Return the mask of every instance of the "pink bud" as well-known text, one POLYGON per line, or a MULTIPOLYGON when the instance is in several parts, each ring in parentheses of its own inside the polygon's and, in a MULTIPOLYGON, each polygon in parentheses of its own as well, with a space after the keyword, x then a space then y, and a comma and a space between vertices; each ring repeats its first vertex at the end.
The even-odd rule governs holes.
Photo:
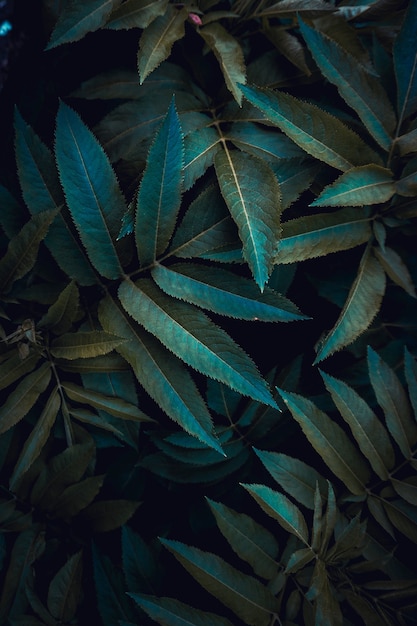
POLYGON ((194 23, 195 25, 200 26, 202 25, 202 21, 200 17, 197 14, 193 13, 189 13, 188 18, 189 16, 190 21, 194 23))

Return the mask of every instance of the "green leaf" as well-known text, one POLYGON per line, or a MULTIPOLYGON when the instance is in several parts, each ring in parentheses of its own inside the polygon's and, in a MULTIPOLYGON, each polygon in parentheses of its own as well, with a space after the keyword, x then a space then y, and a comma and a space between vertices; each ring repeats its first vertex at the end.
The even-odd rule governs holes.
POLYGON ((113 335, 104 331, 96 330, 91 331, 81 331, 63 334, 52 341, 51 348, 51 353, 54 357, 72 360, 72 359, 93 357, 103 355, 109 353, 125 341, 124 339, 113 335))
POLYGON ((77 41, 83 38, 86 34, 97 30, 104 25, 112 11, 122 0, 90 0, 87 4, 81 0, 72 0, 64 4, 46 49, 49 50, 62 44, 77 41))
POLYGON ((417 425, 413 418, 410 404, 405 391, 395 373, 370 346, 368 348, 368 361, 369 377, 377 399, 379 406, 383 409, 387 426, 389 431, 406 459, 411 458, 411 449, 417 441, 417 425))
POLYGON ((121 220, 127 209, 114 172, 106 155, 100 144, 75 111, 61 102, 58 110, 55 148, 60 177, 69 209, 91 262, 100 274, 110 279, 115 279, 122 275, 122 270, 114 244, 119 233, 121 220))
POLYGON ((343 618, 338 598, 329 578, 326 567, 326 563, 320 559, 317 558, 312 576, 313 583, 306 595, 308 599, 313 596, 315 600, 315 623, 321 626, 343 626, 343 618))
POLYGON ((417 4, 415 0, 410 0, 407 10, 405 13, 400 31, 394 42, 393 51, 394 67, 397 86, 397 106, 398 116, 401 124, 403 120, 413 114, 417 109, 417 51, 415 46, 415 42, 417 37, 417 4))
POLYGON ((331 166, 343 171, 347 171, 353 167, 370 163, 380 164, 381 160, 377 154, 355 133, 334 116, 312 104, 298 99, 286 93, 246 86, 241 85, 241 89, 244 95, 250 102, 261 110, 270 122, 276 125, 307 153, 331 166))
POLYGON ((299 508, 288 499, 285 495, 275 491, 266 486, 257 484, 241 484, 268 515, 277 520, 286 531, 294 535, 307 546, 309 546, 309 534, 306 521, 299 508))
POLYGON ((121 530, 122 544, 122 556, 123 570, 129 591, 146 589, 152 591, 158 574, 156 558, 153 554, 149 545, 138 533, 134 531, 128 526, 124 525, 121 530))
POLYGON ((209 167, 213 164, 215 155, 220 147, 220 140, 218 132, 213 127, 204 127, 192 132, 188 133, 184 139, 184 148, 185 152, 183 174, 184 172, 184 189, 187 190, 191 188, 197 179, 205 173, 209 167))
POLYGON ((233 95, 236 101, 241 105, 242 94, 238 84, 246 84, 246 71, 244 58, 242 49, 237 39, 230 34, 221 24, 216 22, 205 26, 198 31, 206 43, 213 52, 221 68, 226 85, 229 90, 233 95))
POLYGON ((142 84, 148 75, 154 70, 169 56, 173 44, 184 36, 185 32, 184 23, 188 16, 188 10, 185 8, 179 9, 169 4, 164 14, 156 18, 143 32, 140 39, 140 45, 138 53, 137 62, 140 79, 140 84, 142 84))
POLYGON ((152 269, 152 276, 159 287, 169 295, 209 310, 219 314, 241 319, 282 322, 305 319, 293 303, 273 290, 266 287, 263 293, 249 280, 217 267, 210 267, 194 264, 181 264, 173 265, 167 268, 160 264, 152 269))
POLYGON ((68 622, 74 618, 79 603, 81 599, 82 575, 82 552, 79 551, 68 559, 53 578, 49 586, 47 598, 47 603, 48 609, 54 618, 64 623, 68 622))
POLYGON ((21 479, 39 456, 49 436, 61 405, 61 399, 56 386, 49 397, 34 427, 25 441, 23 448, 15 465, 9 484, 11 491, 15 491, 21 479))
POLYGON ((23 197, 32 215, 36 215, 46 210, 59 211, 49 228, 44 241, 58 265, 68 276, 82 285, 90 285, 96 282, 95 276, 84 250, 74 235, 65 217, 67 211, 64 206, 65 202, 54 158, 51 152, 43 143, 30 126, 26 124, 17 110, 15 116, 15 128, 16 132, 15 143, 16 159, 20 184, 23 197))
POLYGON ((389 201, 395 193, 395 184, 392 178, 392 172, 389 170, 380 166, 372 164, 353 168, 343 174, 333 183, 325 188, 320 195, 310 206, 360 206, 378 204, 389 201))
POLYGON ((413 279, 407 267, 397 252, 389 247, 386 246, 374 248, 374 252, 377 258, 380 262, 385 271, 392 281, 401 287, 413 298, 417 298, 417 296, 414 284, 413 279))
POLYGON ((79 291, 75 282, 70 282, 64 289, 53 303, 48 309, 47 313, 41 318, 37 324, 38 328, 45 328, 50 329, 57 334, 65 333, 70 329, 78 314, 79 300, 79 291))
POLYGON ((275 162, 283 159, 287 160, 293 158, 302 159, 305 155, 301 149, 283 133, 279 132, 275 132, 270 128, 264 128, 252 122, 242 122, 233 124, 230 130, 228 130, 224 137, 230 140, 240 149, 269 162, 275 162))
POLYGON ((301 163, 299 158, 277 161, 271 164, 271 168, 278 180, 280 187, 282 198, 282 209, 284 210, 288 208, 298 199, 302 192, 310 188, 311 184, 315 179, 321 167, 320 163, 312 159, 306 158, 301 163))
POLYGON ((266 385, 252 360, 223 330, 218 327, 202 312, 190 305, 173 299, 163 293, 150 281, 143 279, 134 284, 126 279, 119 288, 119 297, 126 311, 147 330, 153 334, 170 350, 186 363, 207 376, 221 381, 242 394, 264 403, 275 407, 275 403, 266 385))
POLYGON ((310 27, 299 18, 300 29, 314 59, 325 78, 335 85, 344 101, 354 109, 369 132, 382 148, 388 151, 392 142, 392 136, 396 122, 395 115, 387 95, 383 88, 380 80, 366 71, 364 67, 347 51, 326 35, 310 27))
POLYGON ((164 14, 168 5, 168 0, 128 0, 120 6, 115 8, 111 14, 105 26, 107 28, 115 30, 123 29, 138 28, 144 29, 148 27, 154 19, 164 14))
POLYGON ((411 476, 402 480, 398 480, 394 478, 391 478, 391 483, 395 490, 398 495, 410 504, 415 506, 417 503, 417 489, 416 476, 411 476))
POLYGON ((51 376, 51 363, 45 362, 37 369, 26 376, 8 396, 5 403, 0 408, 0 434, 2 434, 21 420, 27 414, 37 401, 40 395, 48 386, 51 376))
POLYGON ((317 483, 320 487, 321 494, 326 492, 326 484, 325 479, 321 476, 317 470, 298 459, 289 456, 285 454, 269 451, 262 451, 254 448, 255 452, 260 459, 264 466, 274 479, 283 489, 299 502, 310 509, 314 509, 314 502, 316 487, 317 483))
POLYGON ((239 235, 243 245, 243 254, 257 283, 262 291, 272 271, 274 257, 277 252, 279 238, 281 233, 280 220, 281 211, 279 186, 276 178, 266 162, 262 161, 256 157, 237 151, 231 151, 226 148, 215 155, 215 168, 221 191, 233 218, 239 229, 239 235))
POLYGON ((311 75, 311 71, 308 65, 306 57, 307 57, 305 48, 298 38, 280 26, 276 27, 269 27, 264 30, 266 36, 276 49, 290 61, 294 65, 302 71, 305 75, 309 76, 311 75))
POLYGON ((404 350, 404 368, 406 381, 408 389, 408 393, 414 414, 415 419, 417 420, 417 365, 415 360, 406 347, 404 350))
POLYGON ((354 341, 358 336, 368 328, 379 311, 385 291, 386 282, 385 273, 378 260, 373 256, 369 247, 367 247, 362 257, 357 275, 351 287, 344 306, 334 327, 320 343, 315 361, 317 363, 354 341))
POLYGON ((162 626, 232 626, 230 621, 213 613, 196 609, 177 600, 165 597, 158 598, 153 596, 135 593, 128 594, 148 616, 162 626))
POLYGON ((74 516, 91 504, 100 491, 106 475, 91 476, 65 488, 56 499, 54 499, 46 509, 52 518, 63 518, 66 520, 74 516))
POLYGON ((397 529, 411 541, 416 544, 417 542, 417 524, 416 507, 411 505, 408 503, 400 500, 383 501, 384 508, 391 522, 394 526, 397 529))
POLYGON ((276 574, 278 569, 278 564, 276 560, 279 550, 278 544, 274 536, 267 529, 263 527, 246 514, 237 512, 222 504, 206 498, 212 512, 216 518, 216 522, 220 530, 232 548, 241 559, 249 563, 257 575, 269 580, 273 578, 276 574))
POLYGON ((250 626, 267 626, 270 622, 270 613, 277 611, 277 601, 268 589, 255 578, 243 574, 216 555, 209 553, 173 540, 160 539, 161 543, 172 553, 197 582, 229 608, 243 621, 250 626))
POLYGON ((121 499, 119 500, 103 500, 97 501, 87 507, 82 513, 83 523, 87 523, 93 532, 108 532, 119 528, 128 522, 134 514, 141 503, 130 500, 121 499))
POLYGON ((285 573, 286 575, 295 573, 304 567, 314 559, 316 558, 316 554, 311 547, 300 549, 292 553, 289 559, 285 569, 285 573))
POLYGON ((0 261, 0 291, 5 293, 10 290, 13 283, 27 274, 33 267, 37 259, 39 247, 56 215, 56 211, 45 211, 32 217, 14 237, 10 241, 6 253, 0 261))
POLYGON ((282 234, 276 259, 276 263, 293 263, 316 257, 325 256, 333 252, 337 252, 355 247, 368 241, 372 235, 371 221, 367 211, 359 212, 354 209, 342 209, 334 212, 305 216, 284 222, 282 226, 282 234))
POLYGON ((346 486, 353 495, 363 495, 369 479, 369 472, 368 467, 364 459, 339 425, 330 419, 324 412, 319 409, 309 400, 297 394, 277 389, 294 418, 299 424, 310 443, 331 470, 346 486))
POLYGON ((376 474, 383 480, 388 480, 389 472, 395 465, 395 453, 386 429, 369 406, 357 392, 345 383, 325 373, 321 372, 326 387, 340 413, 349 426, 363 454, 368 460, 376 474))
POLYGON ((11 385, 20 378, 33 370, 40 358, 39 354, 35 352, 22 360, 18 351, 13 352, 12 356, 0 364, 0 390, 5 389, 11 385))
POLYGON ((166 116, 156 136, 148 156, 147 165, 141 183, 138 194, 135 232, 136 244, 139 260, 143 266, 154 263, 157 257, 164 252, 170 241, 174 228, 181 202, 182 182, 182 171, 184 155, 182 132, 179 118, 175 108, 173 99, 166 116))

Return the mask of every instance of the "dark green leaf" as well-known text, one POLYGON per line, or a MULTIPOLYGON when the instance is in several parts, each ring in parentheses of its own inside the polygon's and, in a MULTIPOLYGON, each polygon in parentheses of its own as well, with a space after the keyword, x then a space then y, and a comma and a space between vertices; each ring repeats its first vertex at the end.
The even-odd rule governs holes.
POLYGON ((5 389, 11 385, 26 374, 32 371, 35 367, 41 356, 35 352, 31 354, 22 360, 18 351, 14 351, 10 357, 0 364, 0 390, 5 389))
POLYGON ((73 281, 67 285, 54 302, 49 308, 47 312, 41 319, 38 324, 38 328, 43 328, 52 329, 57 334, 65 333, 70 329, 78 314, 79 300, 79 291, 77 286, 73 281))
POLYGON ((417 420, 417 365, 414 358, 405 347, 404 354, 404 364, 405 376, 407 384, 409 396, 413 410, 415 419, 417 420))
POLYGON ((80 331, 72 333, 66 333, 53 340, 51 347, 51 354, 57 358, 68 359, 89 358, 104 355, 110 352, 122 344, 125 340, 104 331, 95 330, 93 331, 80 331))
POLYGON ((121 499, 119 500, 105 500, 97 501, 87 507, 82 513, 83 522, 88 524, 93 532, 108 532, 121 527, 134 515, 140 503, 134 501, 121 499))
POLYGON ((398 253, 390 247, 385 246, 383 247, 374 248, 375 255, 380 262, 385 271, 392 281, 401 287, 412 297, 417 298, 417 295, 412 277, 407 267, 398 253))
POLYGON ((172 598, 149 596, 136 593, 129 594, 146 614, 162 626, 232 626, 231 622, 225 618, 219 616, 207 611, 201 611, 172 598))
POLYGON ((316 555, 312 548, 308 547, 309 548, 303 548, 296 551, 291 555, 286 566, 285 570, 285 574, 291 574, 295 573, 301 569, 306 565, 316 558, 316 555))
POLYGON ((417 522, 416 507, 408 503, 401 500, 383 501, 384 508, 390 520, 396 529, 397 529, 411 541, 415 544, 417 543, 417 522))
POLYGON ((119 397, 107 396, 98 392, 86 389, 71 382, 63 382, 62 386, 69 398, 74 401, 92 406, 98 409, 103 410, 119 418, 137 421, 153 421, 133 404, 126 401, 119 397))
POLYGON ((417 4, 415 0, 411 0, 405 13, 401 29, 394 43, 393 52, 394 64, 397 86, 397 110, 400 123, 407 117, 413 114, 417 108, 417 52, 415 44, 417 36, 417 4))
POLYGON ((124 584, 121 571, 113 566, 109 558, 98 549, 97 545, 93 542, 92 547, 93 573, 97 602, 97 608, 102 620, 103 626, 115 626, 122 619, 129 621, 129 614, 125 592, 124 584))
POLYGON ((65 488, 62 492, 46 509, 51 517, 68 519, 74 516, 91 504, 100 491, 104 481, 105 475, 96 475, 84 479, 76 483, 65 488))
POLYGON ((122 555, 123 569, 128 589, 132 591, 144 590, 153 591, 153 587, 157 579, 157 565, 156 558, 147 542, 136 532, 132 530, 129 526, 125 525, 121 529, 122 537, 122 555))
POLYGON ((111 14, 106 24, 106 28, 117 30, 122 29, 139 28, 144 29, 148 27, 154 19, 164 14, 168 5, 168 0, 128 0, 118 7, 111 13, 111 14))
POLYGON ((48 589, 47 604, 49 611, 54 618, 65 623, 73 619, 75 615, 78 605, 81 599, 82 575, 82 554, 81 550, 68 559, 68 560, 57 573, 52 580, 48 589))

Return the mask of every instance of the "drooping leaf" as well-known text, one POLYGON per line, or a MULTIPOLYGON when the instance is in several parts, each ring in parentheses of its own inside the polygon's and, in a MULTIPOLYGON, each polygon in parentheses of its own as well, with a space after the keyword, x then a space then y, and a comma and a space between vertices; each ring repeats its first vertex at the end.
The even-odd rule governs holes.
POLYGON ((415 45, 417 34, 417 4, 415 0, 411 0, 405 13, 401 29, 394 42, 393 51, 394 67, 397 85, 397 110, 400 123, 407 117, 413 114, 417 109, 417 51, 415 45))
POLYGON ((339 425, 333 421, 311 401, 297 394, 277 389, 294 418, 299 424, 312 446, 335 475, 344 483, 351 493, 361 496, 365 491, 365 486, 369 479, 369 469, 364 459, 339 425))
POLYGON ((217 524, 220 530, 229 543, 232 548, 240 558, 249 563, 257 575, 267 579, 272 579, 277 572, 278 565, 276 561, 279 549, 278 544, 273 534, 249 516, 243 513, 238 513, 225 505, 206 498, 210 508, 216 519, 217 524))
POLYGON ((309 534, 307 524, 304 517, 299 508, 288 499, 285 495, 275 491, 265 485, 253 484, 241 484, 256 501, 267 514, 277 520, 286 531, 294 535, 306 545, 309 546, 309 534))
POLYGON ((181 264, 173 265, 168 268, 159 263, 152 271, 152 276, 159 287, 169 295, 223 315, 247 320, 278 321, 283 322, 304 319, 304 317, 292 302, 267 287, 261 294, 258 288, 249 280, 219 268, 194 264, 181 264))
POLYGON ((72 360, 72 359, 93 357, 103 355, 109 353, 125 341, 124 339, 113 335, 104 331, 96 330, 91 331, 80 331, 72 333, 66 333, 61 335, 52 341, 51 348, 51 353, 54 357, 72 360))
POLYGON ((146 29, 154 19, 164 14, 168 4, 168 0, 128 0, 114 9, 104 27, 114 30, 136 28, 146 29))
POLYGON ((226 86, 233 95, 236 101, 241 105, 242 95, 238 84, 246 84, 246 71, 243 52, 237 39, 230 34, 220 23, 216 22, 203 26, 198 32, 215 55, 220 66, 225 80, 226 86))
POLYGON ((106 155, 100 144, 75 111, 61 102, 58 110, 55 148, 60 177, 69 209, 91 262, 100 274, 110 279, 118 278, 123 273, 115 247, 115 243, 119 233, 121 220, 126 211, 126 205, 114 172, 106 155))
POLYGON ((386 282, 385 273, 378 260, 373 256, 369 247, 367 247, 362 257, 357 276, 352 285, 344 305, 337 321, 333 328, 320 343, 315 361, 317 363, 349 344, 368 328, 379 311, 385 291, 386 282))
POLYGON ((242 620, 250 626, 267 626, 270 621, 270 614, 277 610, 277 601, 268 589, 255 578, 245 575, 218 556, 198 549, 173 540, 159 539, 162 543, 177 559, 194 578, 197 582, 229 608, 242 620))
POLYGON ((239 231, 239 235, 243 245, 243 254, 257 283, 262 291, 272 271, 273 259, 276 254, 281 231, 280 222, 281 211, 279 186, 277 180, 268 164, 254 156, 237 151, 232 151, 225 149, 216 153, 215 160, 215 168, 221 191, 239 231))
POLYGON ((391 170, 373 164, 369 165, 352 168, 343 174, 333 183, 325 188, 320 195, 310 206, 360 206, 377 204, 389 201, 395 192, 395 183, 393 182, 391 170))
POLYGON ((81 0, 72 0, 69 2, 65 3, 57 21, 46 49, 49 50, 62 44, 77 41, 84 37, 87 33, 95 31, 104 25, 112 10, 120 4, 121 0, 90 0, 87 4, 81 0))
POLYGON ((410 404, 404 389, 395 373, 370 346, 368 349, 368 359, 369 377, 377 399, 378 403, 384 411, 385 418, 388 429, 406 459, 410 458, 411 450, 417 440, 417 425, 413 419, 410 404))
POLYGON ((194 608, 184 603, 172 598, 163 597, 159 598, 147 595, 135 593, 128 593, 145 613, 162 626, 232 626, 231 622, 227 619, 210 612, 194 608))
POLYGON ((325 385, 340 413, 348 424, 363 454, 367 458, 376 474, 383 480, 388 480, 389 471, 393 468, 395 461, 395 454, 388 434, 384 426, 366 402, 354 389, 343 382, 321 371, 325 385))
POLYGON ((73 619, 75 615, 78 605, 81 599, 82 577, 82 552, 79 551, 68 559, 68 560, 55 575, 51 582, 48 590, 47 603, 48 608, 52 616, 56 619, 65 623, 73 619))
POLYGON ((148 156, 147 164, 138 193, 135 232, 136 245, 139 259, 143 266, 153 263, 160 254, 166 250, 173 232, 181 201, 182 183, 182 172, 184 153, 182 132, 179 118, 175 108, 174 100, 172 101, 166 116, 157 134, 148 156))
POLYGON ((332 212, 305 216, 282 223, 282 234, 276 258, 276 263, 290 263, 327 255, 332 252, 337 252, 355 247, 368 241, 372 235, 370 216, 367 211, 359 212, 354 209, 343 209, 332 212))
POLYGON ((412 277, 407 267, 399 254, 393 249, 387 246, 374 248, 374 252, 388 276, 398 285, 404 289, 412 298, 417 298, 417 295, 412 277))
POLYGON ((46 314, 38 321, 38 328, 45 328, 53 330, 57 334, 65 333, 70 329, 78 314, 79 300, 79 291, 75 282, 70 282, 63 290, 58 297, 49 308, 46 314))
POLYGON ((276 125, 307 153, 335 168, 346 171, 352 167, 372 163, 380 164, 381 160, 377 154, 355 133, 338 119, 329 113, 312 104, 298 99, 286 93, 246 86, 241 85, 241 90, 246 98, 263 112, 267 119, 276 125))
POLYGON ((388 97, 379 80, 364 69, 350 53, 342 48, 339 44, 323 33, 310 27, 299 18, 300 29, 314 59, 324 76, 337 87, 341 96, 356 112, 369 132, 379 144, 383 148, 388 151, 392 142, 392 136, 396 122, 395 115, 388 97))
POLYGON ((9 394, 5 402, 0 408, 0 434, 2 434, 21 420, 29 411, 34 406, 40 395, 48 386, 51 376, 51 366, 49 362, 45 362, 37 369, 26 375, 13 391, 9 394))
POLYGON ((140 82, 141 85, 148 75, 160 65, 170 54, 173 44, 184 36, 185 32, 184 23, 188 16, 188 12, 186 8, 179 9, 173 6, 168 5, 164 14, 156 18, 152 22, 143 32, 140 39, 140 45, 137 60, 140 82))
POLYGON ((48 210, 33 216, 23 227, 10 241, 6 253, 0 261, 0 292, 6 293, 10 289, 14 282, 26 275, 33 267, 37 259, 38 251, 39 247, 56 215, 56 211, 48 210))
POLYGON ((135 284, 125 279, 119 289, 119 297, 126 311, 147 330, 153 334, 170 350, 186 363, 202 373, 220 381, 243 394, 274 407, 275 403, 265 383, 260 376, 255 365, 248 355, 221 329, 214 324, 207 316, 192 305, 175 300, 167 296, 148 280, 142 279, 135 284))

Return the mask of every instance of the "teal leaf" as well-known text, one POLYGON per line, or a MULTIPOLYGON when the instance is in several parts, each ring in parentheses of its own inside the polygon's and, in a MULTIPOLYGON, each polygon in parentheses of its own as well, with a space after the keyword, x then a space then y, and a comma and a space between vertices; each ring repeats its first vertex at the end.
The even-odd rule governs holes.
POLYGON ((251 280, 241 277, 221 268, 211 267, 189 263, 172 265, 168 268, 160 264, 152 269, 152 276, 159 287, 169 295, 214 312, 239 319, 282 322, 305 319, 294 304, 288 299, 267 287, 262 294, 251 280))
POLYGON ((407 10, 404 15, 403 22, 399 33, 395 40, 393 48, 394 67, 397 85, 397 108, 400 124, 417 110, 417 52, 415 44, 417 37, 417 2, 414 0, 410 0, 407 10))
POLYGON ((393 467, 395 462, 395 454, 388 434, 384 426, 369 406, 357 392, 345 383, 321 371, 325 385, 340 413, 349 426, 363 454, 368 460, 376 474, 383 480, 388 480, 389 472, 393 467))
POLYGON ((379 405, 383 410, 388 429, 406 459, 411 458, 411 449, 417 441, 417 425, 413 418, 410 403, 404 389, 395 373, 370 346, 368 348, 368 359, 369 377, 379 405))
POLYGON ((279 392, 292 415, 298 423, 312 446, 335 475, 344 483, 351 493, 362 496, 365 491, 365 486, 369 479, 369 470, 365 460, 340 426, 330 419, 327 414, 320 410, 309 400, 297 394, 288 392, 278 389, 279 392))
POLYGON ((71 214, 91 262, 100 274, 110 279, 116 279, 123 273, 114 244, 119 233, 121 220, 126 211, 125 201, 119 187, 116 176, 104 151, 94 136, 75 111, 61 102, 57 117, 56 140, 56 156, 62 185, 71 214))
POLYGON ((299 158, 295 159, 282 160, 271 163, 271 168, 278 180, 282 197, 282 209, 283 211, 291 206, 305 190, 309 189, 316 176, 321 166, 317 161, 308 158, 303 159, 301 163, 299 158))
POLYGON ((413 298, 417 298, 414 282, 409 270, 399 254, 393 249, 385 245, 374 249, 374 253, 391 280, 402 288, 413 298))
POLYGON ((144 541, 140 535, 125 524, 121 529, 122 543, 122 560, 125 579, 129 590, 153 590, 153 586, 157 580, 157 563, 148 542, 144 541))
POLYGON ((149 332, 153 334, 170 350, 186 363, 205 375, 221 381, 242 394, 269 405, 276 406, 271 394, 252 360, 223 330, 218 327, 202 312, 191 305, 173 299, 163 293, 150 281, 143 279, 134 284, 126 279, 119 288, 119 297, 126 311, 149 332))
POLYGON ((269 590, 256 579, 241 572, 216 555, 198 549, 173 540, 160 539, 161 543, 165 546, 194 578, 197 582, 229 608, 242 620, 250 626, 267 626, 270 622, 270 615, 277 610, 277 601, 269 590))
POLYGON ((346 171, 352 167, 372 163, 380 164, 380 158, 360 137, 338 119, 329 113, 312 104, 298 99, 286 93, 246 86, 241 85, 241 89, 244 95, 250 102, 261 110, 270 122, 276 125, 307 153, 333 167, 342 171, 346 171))
POLYGON ((305 155, 301 149, 283 133, 279 132, 275 132, 270 128, 264 128, 252 122, 242 122, 234 124, 225 134, 225 138, 231 140, 235 146, 242 150, 269 162, 273 162, 283 159, 287 160, 293 158, 302 159, 305 155))
POLYGON ((256 574, 268 580, 273 578, 276 574, 279 566, 276 560, 279 552, 279 546, 273 534, 249 516, 243 513, 238 513, 231 508, 207 498, 210 508, 215 517, 218 527, 236 554, 243 560, 249 563, 256 574))
POLYGON ((93 578, 96 594, 97 608, 103 624, 103 626, 114 626, 119 623, 119 620, 124 619, 129 623, 130 613, 127 605, 128 601, 126 597, 124 583, 120 569, 115 567, 107 556, 101 552, 95 543, 92 543, 93 578))
POLYGON ((305 519, 299 508, 293 503, 283 494, 277 492, 266 486, 257 484, 241 484, 268 515, 277 520, 286 531, 294 535, 307 546, 309 546, 309 534, 307 524, 305 519))
POLYGON ((310 206, 360 206, 378 204, 389 201, 395 193, 395 184, 393 180, 391 171, 380 166, 371 164, 350 169, 339 177, 335 182, 325 188, 320 195, 310 206))
POLYGON ((60 12, 58 20, 51 35, 51 37, 46 49, 49 50, 62 44, 77 41, 83 38, 86 34, 97 30, 104 25, 107 19, 115 7, 120 4, 121 0, 90 0, 87 4, 81 0, 73 0, 70 2, 66 2, 60 12))
POLYGON ((243 254, 257 283, 262 291, 272 271, 274 257, 277 251, 278 244, 281 231, 280 220, 281 211, 279 186, 276 178, 266 162, 262 161, 256 157, 235 150, 231 151, 226 148, 215 155, 215 168, 221 191, 239 231, 239 235, 243 245, 243 254))
POLYGON ((114 30, 137 28, 145 29, 151 24, 154 19, 164 14, 168 4, 168 0, 128 0, 120 6, 116 6, 106 23, 105 27, 114 30))
POLYGON ((138 256, 142 265, 152 264, 158 256, 166 249, 173 232, 181 201, 182 183, 182 171, 184 155, 182 132, 179 118, 173 100, 149 152, 147 164, 140 186, 137 199, 137 207, 135 233, 138 256))
POLYGON ((417 366, 416 362, 414 358, 410 353, 406 347, 404 353, 404 366, 405 376, 407 384, 408 392, 410 400, 413 410, 416 421, 417 419, 417 366))
POLYGON ((192 132, 188 133, 184 140, 184 148, 185 152, 184 165, 184 190, 190 189, 198 178, 204 174, 209 167, 213 164, 215 155, 220 146, 220 140, 218 132, 213 127, 204 127, 192 132))
POLYGON ((330 253, 349 249, 367 242, 372 235, 371 220, 367 211, 359 212, 354 209, 340 209, 342 210, 313 215, 309 215, 283 222, 282 227, 282 234, 276 259, 276 263, 293 263, 316 257, 326 256, 330 253))
POLYGON ((31 127, 26 124, 17 110, 15 116, 15 146, 17 167, 22 194, 31 214, 36 215, 46 210, 60 211, 50 226, 44 241, 58 265, 69 277, 75 280, 81 285, 90 285, 96 282, 95 276, 84 250, 72 232, 70 227, 65 218, 64 198, 53 155, 36 134, 31 127))
POLYGON ((315 361, 317 363, 354 341, 358 336, 368 328, 379 311, 385 291, 386 282, 385 273, 379 261, 373 256, 369 247, 367 247, 362 257, 357 275, 351 287, 344 305, 337 321, 333 328, 320 343, 315 361))
POLYGON ((11 239, 18 233, 22 225, 27 219, 27 213, 24 207, 23 203, 17 201, 10 191, 7 188, 0 184, 0 201, 2 208, 0 215, 0 226, 8 238, 11 239))
POLYGON ((225 618, 210 612, 194 608, 184 603, 172 598, 162 597, 160 598, 153 596, 135 593, 128 594, 148 616, 162 626, 232 626, 231 622, 225 618))
POLYGON ((382 148, 389 151, 396 122, 395 115, 387 95, 378 79, 367 72, 363 66, 349 52, 345 50, 336 42, 326 35, 310 27, 299 18, 300 29, 314 59, 324 76, 337 87, 340 94, 347 104, 354 109, 369 132, 382 148))

